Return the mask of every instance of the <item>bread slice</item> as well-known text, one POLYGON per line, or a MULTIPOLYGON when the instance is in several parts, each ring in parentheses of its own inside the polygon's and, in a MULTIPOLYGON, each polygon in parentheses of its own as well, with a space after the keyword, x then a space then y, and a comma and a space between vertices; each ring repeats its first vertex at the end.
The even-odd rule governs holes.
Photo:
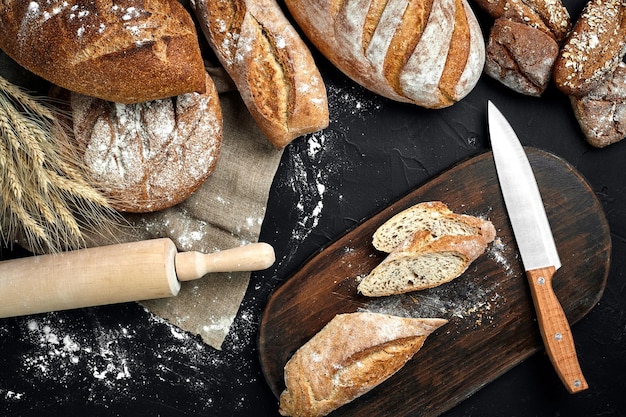
POLYGON ((376 248, 390 254, 359 283, 357 291, 363 295, 372 297, 387 296, 431 288, 448 282, 458 277, 467 270, 470 264, 484 252, 488 244, 494 240, 496 232, 491 222, 474 216, 456 214, 449 210, 446 205, 440 202, 427 202, 418 204, 396 215, 382 225, 374 234, 373 243, 376 248))
POLYGON ((364 394, 383 382, 404 366, 422 346, 427 336, 448 321, 444 319, 434 318, 409 318, 369 312, 337 314, 324 328, 298 350, 286 364, 284 374, 286 388, 280 396, 280 414, 284 416, 305 417, 324 416, 364 394))
POLYGON ((495 230, 489 221, 473 216, 453 213, 442 201, 432 201, 417 204, 393 216, 377 229, 373 235, 372 243, 377 250, 390 253, 402 244, 415 244, 414 235, 419 232, 427 231, 434 238, 446 235, 479 235, 484 236, 486 240, 492 240, 495 236, 495 230))

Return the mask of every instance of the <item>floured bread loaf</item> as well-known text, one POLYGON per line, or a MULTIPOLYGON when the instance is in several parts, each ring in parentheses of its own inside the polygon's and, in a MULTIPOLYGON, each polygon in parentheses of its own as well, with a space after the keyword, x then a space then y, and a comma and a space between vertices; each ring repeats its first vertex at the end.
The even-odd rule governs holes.
POLYGON ((122 2, 81 1, 73 0, 34 0, 30 1, 0 1, 0 49, 28 70, 57 85, 72 91, 114 102, 131 103, 153 100, 194 92, 205 92, 204 65, 194 24, 189 14, 177 0, 129 0, 122 2))
POLYGON ((395 0, 391 1, 333 0, 287 0, 286 3, 292 15, 308 38, 334 65, 355 81, 374 92, 393 100, 412 103, 428 108, 440 108, 452 105, 467 95, 475 86, 482 73, 485 56, 485 47, 481 29, 469 4, 464 0, 395 0))
POLYGON ((435 330, 445 324, 448 320, 435 318, 408 318, 368 312, 353 313, 336 315, 326 326, 295 353, 285 366, 284 375, 286 388, 280 396, 280 414, 285 416, 304 417, 312 417, 323 416, 363 395, 390 377, 406 364, 422 347, 426 338, 435 330))
POLYGON ((610 77, 626 52, 626 6, 623 0, 591 0, 586 5, 565 42, 560 52, 554 67, 553 77, 556 85, 564 94, 580 97, 591 91, 610 77))
POLYGON ((326 87, 309 50, 285 16, 275 0, 192 0, 191 5, 208 42, 237 87, 245 104, 262 132, 276 148, 281 149, 297 137, 320 130, 328 126, 329 119, 326 87))
POLYGON ((442 202, 429 202, 416 205, 396 215, 382 225, 374 234, 374 247, 390 254, 366 276, 362 279, 357 288, 358 292, 366 296, 376 297, 392 295, 430 288, 446 283, 460 276, 474 260, 484 252, 488 244, 494 240, 496 232, 491 222, 473 216, 454 214, 442 202))
POLYGON ((71 94, 71 107, 74 135, 85 166, 95 184, 111 201, 111 205, 118 210, 128 212, 147 212, 160 210, 174 205, 184 200, 203 183, 213 171, 218 160, 222 137, 222 113, 217 92, 209 76, 205 74, 206 94, 190 93, 171 98, 128 105, 110 102, 76 93, 71 94))

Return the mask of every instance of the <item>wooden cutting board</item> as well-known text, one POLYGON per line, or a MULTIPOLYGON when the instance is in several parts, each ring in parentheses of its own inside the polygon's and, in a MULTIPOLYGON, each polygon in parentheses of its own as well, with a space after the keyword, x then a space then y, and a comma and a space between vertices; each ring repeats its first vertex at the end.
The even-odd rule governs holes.
MULTIPOLYGON (((444 317, 450 322, 428 337, 424 346, 399 372, 368 393, 334 412, 332 416, 436 416, 448 410, 543 347, 529 289, 507 215, 496 175, 492 154, 488 152, 463 162, 410 193, 335 241, 313 257, 270 296, 260 323, 259 342, 260 363, 268 383, 277 397, 284 388, 283 368, 290 356, 338 313, 366 310, 415 317, 444 317), (417 203, 440 199, 456 212, 486 217, 492 221, 497 231, 497 241, 456 280, 433 289, 396 296, 370 299, 356 294, 357 280, 376 266, 385 256, 372 248, 371 239, 375 229, 396 213, 417 203)), ((570 322, 574 323, 583 317, 596 305, 604 291, 610 263, 611 243, 609 229, 600 204, 590 186, 572 166, 554 155, 532 148, 526 148, 544 201, 562 263, 554 278, 554 289, 570 322)))

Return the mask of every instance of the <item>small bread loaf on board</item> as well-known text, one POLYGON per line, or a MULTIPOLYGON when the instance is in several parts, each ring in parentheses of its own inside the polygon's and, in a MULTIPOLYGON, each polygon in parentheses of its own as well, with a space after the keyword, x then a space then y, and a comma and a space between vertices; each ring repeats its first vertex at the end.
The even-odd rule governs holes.
POLYGON ((570 99, 574 113, 587 142, 598 149, 620 141, 626 137, 626 64, 620 62, 618 66, 606 81, 582 97, 570 96, 570 99))
POLYGON ((222 118, 221 107, 216 89, 210 77, 205 74, 205 94, 189 93, 171 98, 132 104, 114 103, 72 92, 70 102, 74 133, 78 151, 94 185, 106 195, 115 209, 126 212, 139 213, 155 211, 170 207, 184 200, 202 184, 214 170, 218 160, 222 138, 222 118))
POLYGON ((177 0, 130 0, 123 2, 81 2, 76 0, 58 1, 33 0, 29 1, 0 1, 0 49, 22 66, 45 79, 68 90, 118 103, 134 103, 181 95, 185 93, 205 91, 205 72, 195 27, 190 15, 177 0))
POLYGON ((295 20, 308 38, 334 65, 352 79, 371 91, 393 100, 411 103, 428 108, 440 108, 449 106, 465 97, 475 86, 482 73, 485 55, 484 37, 474 14, 466 0, 403 0, 385 1, 287 0, 286 4, 295 20))
POLYGON ((298 350, 286 364, 284 374, 286 388, 280 396, 280 414, 284 416, 303 417, 313 417, 324 416, 371 390, 394 374, 421 349, 426 338, 438 328, 447 323, 446 319, 430 318, 408 318, 368 312, 358 312, 336 315, 324 328, 298 350))
POLYGON ((394 216, 378 228, 373 237, 373 244, 378 249, 390 254, 365 277, 359 283, 357 291, 363 295, 373 297, 387 296, 430 288, 446 283, 460 276, 474 260, 484 252, 488 244, 494 240, 496 232, 491 222, 472 216, 453 213, 442 202, 429 202, 418 204, 394 216))
POLYGON ((275 0, 193 0, 191 5, 209 44, 234 82, 245 104, 262 132, 276 148, 281 149, 297 137, 326 128, 329 123, 328 105, 325 85, 309 50, 285 16, 275 0))
POLYGON ((623 0, 591 0, 585 6, 560 52, 554 67, 553 76, 556 86, 565 94, 580 97, 586 94, 608 79, 621 61, 626 51, 626 7, 623 0))

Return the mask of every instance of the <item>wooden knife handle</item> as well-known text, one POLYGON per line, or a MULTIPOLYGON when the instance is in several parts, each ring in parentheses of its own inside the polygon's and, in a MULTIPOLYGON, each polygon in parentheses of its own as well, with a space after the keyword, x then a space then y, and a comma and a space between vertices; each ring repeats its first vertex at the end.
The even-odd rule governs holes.
POLYGON ((547 353, 558 375, 570 393, 574 393, 585 390, 588 386, 579 364, 570 327, 564 312, 553 290, 552 283, 553 276, 556 270, 553 266, 526 271, 529 282, 541 333, 547 353))

